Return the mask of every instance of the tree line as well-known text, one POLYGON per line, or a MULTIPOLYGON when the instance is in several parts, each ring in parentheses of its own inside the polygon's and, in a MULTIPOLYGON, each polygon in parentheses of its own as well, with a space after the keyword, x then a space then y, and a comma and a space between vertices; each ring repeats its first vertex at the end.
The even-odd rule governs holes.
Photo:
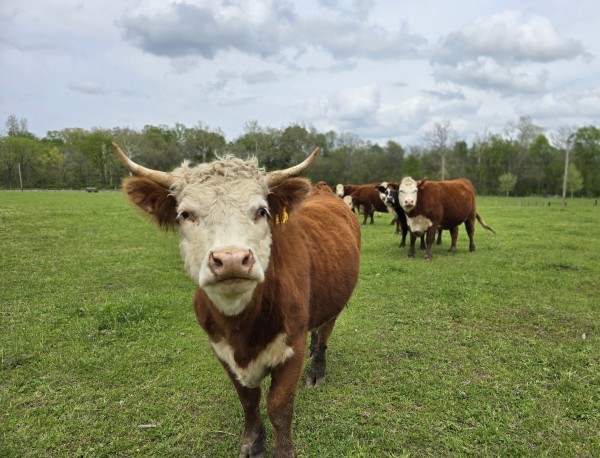
POLYGON ((382 145, 361 139, 352 133, 320 132, 311 127, 295 124, 280 128, 261 127, 256 121, 245 123, 243 135, 232 141, 227 141, 222 131, 200 123, 192 127, 177 123, 173 126, 146 126, 140 130, 118 127, 110 129, 96 128, 89 130, 73 128, 47 132, 45 137, 39 138, 28 131, 27 120, 10 115, 0 133, 0 188, 8 189, 31 188, 62 188, 78 189, 92 186, 107 189, 119 188, 121 179, 128 174, 119 163, 111 147, 115 140, 133 160, 147 167, 170 171, 186 159, 196 163, 206 162, 229 153, 242 157, 255 156, 263 167, 270 170, 288 167, 301 161, 317 146, 321 149, 319 158, 307 171, 306 175, 314 182, 322 180, 331 185, 342 183, 358 184, 385 181, 399 181, 403 176, 426 177, 432 180, 466 177, 472 181, 480 194, 545 195, 558 195, 562 193, 566 151, 570 153, 568 172, 568 191, 570 195, 596 197, 600 196, 600 129, 595 126, 563 129, 549 136, 527 116, 509 123, 502 133, 482 132, 470 144, 458 138, 450 121, 437 122, 418 145, 403 146, 391 139, 382 145))

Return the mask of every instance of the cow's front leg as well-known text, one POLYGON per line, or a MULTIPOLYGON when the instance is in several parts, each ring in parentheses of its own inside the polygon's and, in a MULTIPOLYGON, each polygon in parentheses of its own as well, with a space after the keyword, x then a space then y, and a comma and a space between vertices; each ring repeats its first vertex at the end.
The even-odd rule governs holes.
POLYGON ((417 236, 414 232, 410 232, 410 243, 408 252, 407 256, 410 258, 414 257, 415 255, 415 244, 417 237, 417 236))
POLYGON ((256 458, 263 457, 265 452, 265 432, 262 418, 260 414, 260 405, 261 391, 260 387, 256 388, 248 388, 240 384, 236 377, 224 363, 222 363, 231 379, 235 387, 244 412, 244 434, 240 451, 239 458, 256 458))
POLYGON ((267 400, 267 406, 269 418, 272 424, 274 432, 274 449, 273 456, 276 458, 296 457, 292 438, 291 427, 295 395, 302 372, 304 363, 304 357, 305 339, 298 339, 302 341, 292 345, 294 353, 288 360, 272 369, 271 376, 271 385, 267 400))
POLYGON ((432 258, 432 247, 435 241, 435 239, 437 232, 437 228, 433 226, 432 226, 430 227, 429 227, 426 233, 426 241, 425 260, 431 260, 432 258))

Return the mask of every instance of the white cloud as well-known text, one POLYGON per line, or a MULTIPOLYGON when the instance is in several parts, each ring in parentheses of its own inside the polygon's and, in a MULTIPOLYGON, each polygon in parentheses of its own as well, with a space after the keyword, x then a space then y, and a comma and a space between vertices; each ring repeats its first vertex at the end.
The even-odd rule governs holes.
POLYGON ((480 57, 475 60, 459 63, 454 66, 437 65, 433 68, 433 77, 440 82, 449 82, 482 90, 491 90, 506 95, 518 93, 541 93, 545 88, 545 84, 548 78, 548 72, 543 70, 536 72, 521 70, 515 70, 508 66, 502 66, 489 57, 480 57))
POLYGON ((67 86, 72 91, 88 95, 102 95, 106 92, 103 87, 99 84, 91 82, 81 82, 77 83, 72 83, 67 86))
POLYGON ((254 119, 262 126, 280 127, 296 122, 318 128, 357 133, 362 139, 416 143, 433 120, 450 119, 461 136, 472 138, 486 127, 494 129, 527 114, 544 127, 567 124, 600 124, 598 102, 600 70, 596 19, 600 11, 597 0, 579 0, 576 7, 559 0, 540 3, 492 0, 484 2, 422 0, 417 5, 381 0, 195 0, 168 2, 161 0, 106 0, 102 2, 66 2, 62 0, 1 0, 0 5, 0 51, 4 71, 0 72, 0 119, 13 115, 27 118, 33 133, 42 136, 48 131, 77 126, 85 128, 183 123, 192 126, 200 121, 223 129, 229 141, 240 135, 246 122, 254 119))
MULTIPOLYGON (((303 53, 306 46, 324 50, 337 60, 358 56, 368 59, 386 59, 403 57, 416 54, 419 47, 425 44, 425 40, 417 34, 411 34, 405 24, 397 31, 389 31, 365 20, 364 13, 350 16, 339 13, 338 9, 322 14, 298 14, 292 4, 278 0, 258 0, 253 2, 237 1, 214 2, 212 8, 203 4, 173 3, 159 12, 145 12, 137 10, 117 21, 126 40, 148 53, 171 58, 196 55, 213 60, 220 53, 234 50, 262 57, 280 56, 289 48, 303 53)), ((358 11, 369 10, 369 2, 359 2, 358 11)))
POLYGON ((482 57, 492 58, 498 62, 516 63, 521 62, 549 62, 566 59, 573 59, 586 55, 583 45, 576 40, 561 37, 555 26, 546 18, 535 16, 524 18, 513 11, 489 16, 477 18, 464 26, 461 30, 449 33, 431 52, 431 62, 447 65, 451 65, 457 62, 477 60, 482 57))

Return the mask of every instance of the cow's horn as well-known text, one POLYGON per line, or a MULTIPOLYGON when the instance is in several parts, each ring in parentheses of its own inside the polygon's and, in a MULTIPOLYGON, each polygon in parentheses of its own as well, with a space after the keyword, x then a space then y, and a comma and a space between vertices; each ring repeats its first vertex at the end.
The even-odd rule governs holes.
POLYGON ((312 154, 301 163, 286 169, 268 172, 266 176, 268 186, 272 187, 276 186, 285 180, 289 178, 295 177, 301 174, 307 167, 311 165, 318 153, 320 148, 318 147, 311 153, 312 154))
POLYGON ((176 177, 169 173, 146 168, 137 164, 125 155, 116 142, 113 142, 112 145, 118 157, 125 167, 134 175, 148 178, 158 184, 168 189, 175 181, 176 177))

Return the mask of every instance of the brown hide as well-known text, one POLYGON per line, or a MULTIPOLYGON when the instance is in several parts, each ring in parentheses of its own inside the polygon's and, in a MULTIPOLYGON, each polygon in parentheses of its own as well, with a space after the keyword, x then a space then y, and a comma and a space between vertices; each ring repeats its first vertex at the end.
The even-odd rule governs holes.
POLYGON ((410 218, 421 214, 431 220, 434 224, 439 226, 443 229, 451 229, 461 224, 469 218, 475 219, 476 214, 475 195, 475 190, 470 181, 466 179, 456 179, 458 180, 438 181, 425 181, 419 185, 418 189, 417 205, 412 211, 407 214, 410 218))
MULTIPOLYGON (((436 234, 443 229, 449 230, 451 234, 451 245, 449 251, 453 252, 457 250, 458 228, 464 222, 470 242, 469 251, 475 251, 474 235, 475 227, 475 219, 479 220, 483 227, 494 232, 490 227, 486 225, 477 213, 475 200, 476 196, 475 189, 469 179, 460 179, 436 182, 423 179, 418 182, 417 202, 415 208, 406 214, 409 219, 422 216, 430 220, 432 224, 426 231, 426 248, 425 259, 432 259, 432 247, 436 234)), ((414 245, 418 234, 411 232, 410 244, 408 256, 413 258, 415 251, 414 245)))
MULTIPOLYGON (((358 279, 360 259, 360 229, 354 213, 322 182, 311 188, 309 180, 291 177, 272 189, 266 197, 270 214, 269 225, 272 241, 269 261, 263 281, 257 285, 248 304, 236 315, 226 315, 219 310, 201 288, 197 288, 193 303, 198 322, 207 334, 217 357, 231 379, 238 394, 245 416, 240 456, 263 456, 265 435, 260 408, 261 389, 259 380, 270 371, 271 383, 266 401, 269 418, 273 426, 274 456, 295 456, 291 432, 294 399, 304 364, 308 331, 312 331, 310 350, 312 360, 307 372, 307 385, 318 385, 325 378, 325 358, 328 339, 338 315, 348 302, 358 279), (245 384, 240 375, 240 369, 254 371, 252 381, 245 384), (282 335, 284 339, 285 359, 276 345, 282 335), (226 348, 227 354, 219 353, 218 348, 226 348)), ((161 227, 177 227, 177 204, 170 191, 146 178, 131 177, 124 181, 123 189, 128 198, 161 227)))
POLYGON ((363 225, 366 225, 367 219, 370 217, 372 225, 374 221, 373 216, 374 212, 376 211, 384 213, 388 213, 388 209, 381 199, 380 196, 379 190, 376 188, 377 184, 369 184, 365 185, 357 186, 351 194, 352 200, 354 207, 360 211, 362 209, 364 217, 363 221, 363 225))
MULTIPOLYGON (((329 320, 337 316, 349 300, 358 278, 360 249, 360 229, 355 218, 342 201, 333 194, 329 188, 315 187, 284 224, 272 224, 273 239, 270 264, 265 274, 265 281, 257 287, 251 304, 238 316, 228 317, 219 312, 200 288, 196 291, 194 306, 198 321, 214 342, 225 336, 234 349, 236 362, 243 367, 249 362, 279 333, 285 332, 290 342, 298 338, 303 339, 308 330, 316 329, 329 320)), ((278 191, 287 194, 284 188, 278 191)), ((280 188, 286 187, 287 180, 280 188)))

